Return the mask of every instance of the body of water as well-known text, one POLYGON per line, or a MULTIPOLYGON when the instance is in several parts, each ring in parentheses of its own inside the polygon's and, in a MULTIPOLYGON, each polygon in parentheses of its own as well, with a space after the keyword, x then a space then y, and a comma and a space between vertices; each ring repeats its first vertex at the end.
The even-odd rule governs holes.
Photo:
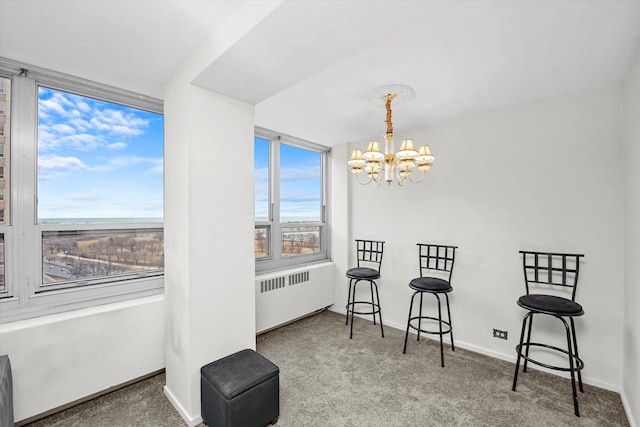
POLYGON ((118 223, 116 224, 125 223, 162 223, 164 218, 152 217, 147 218, 39 218, 39 224, 81 224, 118 223))

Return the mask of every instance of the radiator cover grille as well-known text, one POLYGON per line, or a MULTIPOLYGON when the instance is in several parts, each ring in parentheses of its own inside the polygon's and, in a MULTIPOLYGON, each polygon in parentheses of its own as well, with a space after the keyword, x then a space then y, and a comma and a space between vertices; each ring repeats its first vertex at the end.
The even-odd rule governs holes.
POLYGON ((283 288, 288 285, 289 286, 295 285, 307 282, 309 282, 310 278, 309 271, 304 271, 283 276, 262 280, 260 282, 260 293, 268 292, 283 288))

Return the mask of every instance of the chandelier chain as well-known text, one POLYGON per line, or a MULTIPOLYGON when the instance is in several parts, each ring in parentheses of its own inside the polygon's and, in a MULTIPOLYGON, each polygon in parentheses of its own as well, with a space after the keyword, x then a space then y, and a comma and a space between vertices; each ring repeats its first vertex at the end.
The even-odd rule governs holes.
POLYGON ((396 96, 396 94, 386 94, 385 98, 386 98, 385 106, 386 108, 386 116, 387 134, 393 134, 392 112, 391 105, 391 104, 393 100, 396 96))

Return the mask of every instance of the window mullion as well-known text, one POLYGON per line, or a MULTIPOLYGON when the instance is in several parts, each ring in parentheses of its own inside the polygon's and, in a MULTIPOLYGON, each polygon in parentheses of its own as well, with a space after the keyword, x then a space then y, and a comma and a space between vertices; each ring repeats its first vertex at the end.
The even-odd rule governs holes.
POLYGON ((13 80, 12 113, 11 155, 12 159, 11 201, 12 211, 11 216, 14 233, 13 246, 10 250, 14 256, 14 271, 13 278, 14 284, 24 284, 28 286, 13 286, 20 301, 20 306, 27 306, 30 296, 34 294, 39 284, 37 279, 40 262, 40 251, 38 247, 39 238, 35 218, 36 204, 37 126, 37 87, 34 80, 26 76, 15 76, 13 80))
POLYGON ((270 183, 270 191, 272 233, 271 241, 273 254, 273 259, 278 260, 282 259, 282 249, 280 215, 280 141, 272 139, 270 143, 270 163, 269 167, 270 183))
POLYGON ((330 258, 330 251, 331 245, 329 236, 330 236, 328 224, 329 220, 331 206, 329 202, 330 198, 330 193, 329 193, 331 178, 331 174, 329 165, 331 164, 331 158, 330 160, 331 153, 327 152, 322 156, 321 163, 323 178, 321 183, 322 211, 322 216, 321 220, 323 224, 320 235, 321 242, 321 246, 325 251, 327 257, 330 258))

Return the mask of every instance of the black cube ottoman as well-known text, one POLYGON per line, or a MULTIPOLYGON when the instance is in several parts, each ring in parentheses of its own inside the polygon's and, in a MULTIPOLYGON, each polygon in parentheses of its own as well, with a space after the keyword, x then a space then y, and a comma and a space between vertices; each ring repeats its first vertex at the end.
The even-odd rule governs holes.
POLYGON ((245 349, 201 367, 201 412, 204 423, 212 427, 263 427, 269 424, 275 424, 279 416, 279 368, 274 364, 253 350, 245 349))

